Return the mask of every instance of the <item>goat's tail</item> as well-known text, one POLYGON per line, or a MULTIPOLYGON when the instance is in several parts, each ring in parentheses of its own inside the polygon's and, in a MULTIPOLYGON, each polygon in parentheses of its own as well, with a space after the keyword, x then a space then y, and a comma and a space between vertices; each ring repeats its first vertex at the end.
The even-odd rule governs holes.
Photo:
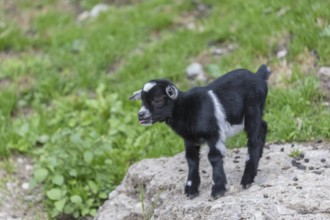
POLYGON ((271 72, 268 66, 267 66, 263 64, 263 65, 260 66, 256 73, 256 75, 267 81, 268 80, 271 73, 271 72))

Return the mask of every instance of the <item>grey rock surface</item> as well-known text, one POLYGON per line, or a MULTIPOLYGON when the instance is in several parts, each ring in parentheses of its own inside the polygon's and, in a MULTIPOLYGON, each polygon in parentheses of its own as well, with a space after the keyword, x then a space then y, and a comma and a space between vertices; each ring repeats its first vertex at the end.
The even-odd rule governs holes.
POLYGON ((207 147, 202 147, 200 171, 201 177, 200 195, 191 201, 182 193, 187 174, 187 166, 183 152, 171 158, 145 159, 131 166, 121 184, 109 195, 109 199, 99 209, 95 220, 124 219, 184 219, 188 220, 195 219, 301 219, 330 219, 330 144, 313 143, 311 144, 290 144, 278 145, 272 144, 265 148, 263 157, 260 162, 259 171, 254 183, 249 189, 243 190, 239 184, 243 172, 247 148, 228 150, 225 160, 225 169, 228 181, 226 195, 216 200, 212 200, 210 196, 211 182, 211 167, 207 159, 207 147), (294 149, 304 153, 296 160, 289 156, 294 149))

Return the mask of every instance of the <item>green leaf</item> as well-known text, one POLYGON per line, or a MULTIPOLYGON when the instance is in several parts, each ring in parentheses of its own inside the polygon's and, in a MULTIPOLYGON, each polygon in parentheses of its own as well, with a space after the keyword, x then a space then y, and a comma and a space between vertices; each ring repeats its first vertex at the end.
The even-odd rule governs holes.
POLYGON ((82 198, 78 195, 74 195, 70 197, 71 202, 77 204, 81 204, 82 202, 82 198))
POLYGON ((99 194, 99 198, 103 199, 107 199, 108 197, 107 193, 103 193, 105 192, 99 194))
POLYGON ((91 209, 89 212, 89 213, 91 216, 95 216, 96 214, 96 209, 91 209))
POLYGON ((55 202, 54 205, 55 205, 55 209, 60 212, 62 212, 65 204, 67 200, 67 198, 64 198, 60 200, 55 202))
POLYGON ((90 181, 88 181, 88 184, 91 190, 94 194, 96 194, 98 190, 98 186, 94 183, 96 182, 90 181))
POLYGON ((39 143, 44 144, 49 140, 49 136, 45 134, 42 135, 38 137, 38 141, 39 143))
POLYGON ((86 207, 84 207, 83 209, 82 207, 81 214, 84 216, 88 214, 90 210, 86 207))
POLYGON ((325 27, 321 33, 320 32, 320 36, 325 37, 330 37, 330 25, 326 27, 325 27))
POLYGON ((77 175, 77 171, 74 169, 72 169, 69 171, 69 175, 73 177, 76 177, 77 175))
POLYGON ((62 191, 61 190, 57 188, 54 188, 46 192, 47 197, 52 200, 57 200, 61 199, 62 195, 62 191))
POLYGON ((91 163, 93 159, 93 153, 89 151, 85 151, 87 152, 84 152, 84 161, 87 163, 91 163))
POLYGON ((55 175, 52 180, 53 183, 60 186, 63 185, 64 181, 64 177, 61 175, 55 175))
POLYGON ((35 179, 38 183, 43 182, 46 178, 48 174, 48 170, 43 168, 38 168, 40 169, 36 169, 34 173, 34 177, 35 179))

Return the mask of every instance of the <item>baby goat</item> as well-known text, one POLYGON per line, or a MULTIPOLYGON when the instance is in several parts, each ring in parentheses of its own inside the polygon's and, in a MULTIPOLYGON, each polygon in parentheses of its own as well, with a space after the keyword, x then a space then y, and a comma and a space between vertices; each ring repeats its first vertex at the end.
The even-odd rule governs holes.
POLYGON ((248 140, 248 156, 243 176, 241 182, 243 188, 247 188, 254 181, 265 142, 267 130, 267 123, 262 119, 263 111, 268 90, 266 81, 269 79, 270 71, 266 65, 261 65, 255 75, 246 69, 240 69, 232 71, 215 80, 205 87, 196 87, 184 92, 180 91, 174 84, 167 80, 152 80, 145 84, 142 89, 134 93, 130 100, 138 100, 142 99, 142 107, 137 115, 141 125, 151 125, 156 122, 164 122, 169 125, 172 129, 184 139, 189 172, 187 181, 184 190, 186 195, 191 199, 199 195, 198 188, 200 184, 199 165, 199 153, 201 144, 207 143, 209 147, 208 158, 213 168, 211 196, 216 199, 224 194, 226 190, 225 186, 227 182, 225 173, 223 167, 223 158, 225 154, 225 142, 227 138, 245 129, 248 140))

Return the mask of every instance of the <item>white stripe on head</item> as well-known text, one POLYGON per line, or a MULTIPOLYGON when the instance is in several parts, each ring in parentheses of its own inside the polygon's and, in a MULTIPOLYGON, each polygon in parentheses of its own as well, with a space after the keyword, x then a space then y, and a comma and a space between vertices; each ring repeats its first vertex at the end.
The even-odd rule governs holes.
POLYGON ((149 82, 145 84, 143 88, 144 93, 145 92, 149 92, 156 84, 155 82, 149 82))

